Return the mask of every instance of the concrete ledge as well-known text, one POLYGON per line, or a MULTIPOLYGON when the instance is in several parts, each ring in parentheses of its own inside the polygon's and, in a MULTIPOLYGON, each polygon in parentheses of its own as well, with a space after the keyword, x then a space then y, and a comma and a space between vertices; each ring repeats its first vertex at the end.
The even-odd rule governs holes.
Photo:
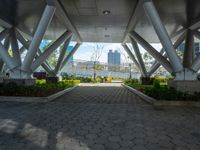
POLYGON ((129 86, 122 84, 122 86, 123 86, 127 89, 135 94, 148 103, 153 104, 156 100, 157 102, 157 100, 153 98, 148 96, 141 92, 129 86))
POLYGON ((18 97, 4 96, 0 96, 0 102, 29 102, 33 103, 31 102, 38 103, 44 103, 52 101, 61 96, 71 91, 77 87, 79 86, 77 84, 76 86, 69 88, 66 89, 62 91, 56 93, 47 97, 18 97))
POLYGON ((190 107, 200 107, 200 102, 194 101, 172 101, 162 100, 158 100, 156 101, 152 104, 156 107, 172 106, 187 107, 185 106, 190 107))
POLYGON ((147 102, 151 104, 156 107, 174 106, 181 107, 200 107, 200 102, 196 101, 175 101, 161 100, 157 100, 153 98, 148 96, 141 92, 129 86, 122 84, 123 86, 141 98, 147 102))

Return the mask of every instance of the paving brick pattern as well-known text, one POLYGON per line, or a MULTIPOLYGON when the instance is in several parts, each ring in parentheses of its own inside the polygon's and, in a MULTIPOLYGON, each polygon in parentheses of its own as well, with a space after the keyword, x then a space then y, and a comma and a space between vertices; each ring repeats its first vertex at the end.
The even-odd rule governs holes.
POLYGON ((0 103, 0 150, 200 150, 200 109, 194 108, 168 108, 155 110, 153 107, 147 104, 131 93, 118 85, 106 84, 108 85, 84 85, 78 88, 53 102, 45 104, 24 103, 8 102, 0 103))

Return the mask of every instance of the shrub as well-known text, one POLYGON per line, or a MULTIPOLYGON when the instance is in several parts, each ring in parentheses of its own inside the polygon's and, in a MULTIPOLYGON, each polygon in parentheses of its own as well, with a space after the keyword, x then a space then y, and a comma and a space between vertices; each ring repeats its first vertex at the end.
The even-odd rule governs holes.
POLYGON ((43 82, 37 82, 35 86, 19 86, 15 83, 12 82, 1 86, 0 89, 0 95, 5 96, 34 96, 39 97, 44 96, 48 96, 57 92, 65 89, 66 88, 70 87, 74 85, 74 82, 60 82, 56 84, 50 83, 47 84, 42 81, 43 82))
POLYGON ((139 84, 139 83, 138 79, 128 79, 123 82, 128 85, 139 84))
POLYGON ((157 89, 160 88, 160 81, 155 79, 153 82, 153 87, 157 89))

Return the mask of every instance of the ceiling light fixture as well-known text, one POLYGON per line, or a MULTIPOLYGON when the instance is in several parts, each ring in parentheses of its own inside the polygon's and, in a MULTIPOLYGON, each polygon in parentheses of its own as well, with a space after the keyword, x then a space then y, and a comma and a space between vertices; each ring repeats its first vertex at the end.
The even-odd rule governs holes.
POLYGON ((109 15, 111 12, 108 10, 104 10, 103 13, 105 15, 109 15))

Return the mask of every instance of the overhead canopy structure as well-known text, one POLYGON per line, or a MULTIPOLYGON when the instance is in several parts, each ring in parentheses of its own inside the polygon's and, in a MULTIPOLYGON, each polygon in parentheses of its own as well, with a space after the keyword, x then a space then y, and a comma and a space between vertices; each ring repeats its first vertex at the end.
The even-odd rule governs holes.
MULTIPOLYGON (((143 6, 141 1, 137 0, 56 0, 55 4, 56 3, 60 3, 60 7, 56 9, 63 9, 58 11, 57 11, 45 35, 46 38, 55 39, 64 32, 66 26, 70 26, 69 22, 70 21, 74 27, 80 37, 74 37, 73 40, 81 40, 84 42, 112 42, 121 43, 124 39, 126 33, 134 29, 137 32, 143 37, 150 43, 159 42, 159 41, 154 31, 152 26, 148 20, 144 12, 143 6), (68 22, 63 15, 63 13, 67 16, 69 20, 68 22), (64 11, 61 13, 59 12, 64 11)), ((0 18, 8 23, 12 25, 16 25, 19 29, 28 35, 33 36, 35 29, 43 11, 48 0, 0 0, 0 18)), ((187 1, 179 0, 153 0, 154 3, 164 24, 167 29, 168 33, 172 33, 175 28, 180 28, 195 24, 198 21, 200 12, 200 0, 185 0, 187 1)), ((53 4, 53 0, 49 0, 49 3, 53 4)))
MULTIPOLYGON (((37 67, 41 65, 49 72, 55 75, 66 63, 71 55, 76 51, 82 42, 95 42, 122 43, 123 47, 131 57, 133 61, 140 69, 143 76, 150 77, 161 64, 167 71, 176 76, 176 80, 197 80, 197 73, 200 68, 200 56, 194 55, 194 45, 195 37, 199 39, 200 35, 199 29, 200 25, 200 0, 110 0, 0 0, 0 24, 4 29, 0 36, 4 43, 0 45, 0 52, 1 62, 0 66, 4 62, 14 75, 19 74, 18 78, 27 78, 37 67), (70 40, 78 42, 71 54, 67 57, 59 56, 58 65, 53 71, 48 65, 46 61, 50 54, 61 45, 68 46, 70 40), (138 43, 157 60, 155 62, 150 71, 146 69, 139 50, 138 43), (39 44, 43 38, 55 41, 42 54, 39 48, 39 44), (18 51, 17 40, 23 44, 24 48, 28 50, 23 62, 20 60, 20 55, 18 51), (181 61, 176 52, 176 48, 184 42, 185 44, 184 58, 181 61), (10 41, 15 59, 10 58, 6 51, 10 41), (150 43, 161 43, 163 47, 160 52, 151 46, 150 43), (132 43, 136 58, 134 56, 126 43, 132 43), (7 36, 11 37, 9 40, 7 36)), ((64 55, 64 48, 61 54, 64 55)))

